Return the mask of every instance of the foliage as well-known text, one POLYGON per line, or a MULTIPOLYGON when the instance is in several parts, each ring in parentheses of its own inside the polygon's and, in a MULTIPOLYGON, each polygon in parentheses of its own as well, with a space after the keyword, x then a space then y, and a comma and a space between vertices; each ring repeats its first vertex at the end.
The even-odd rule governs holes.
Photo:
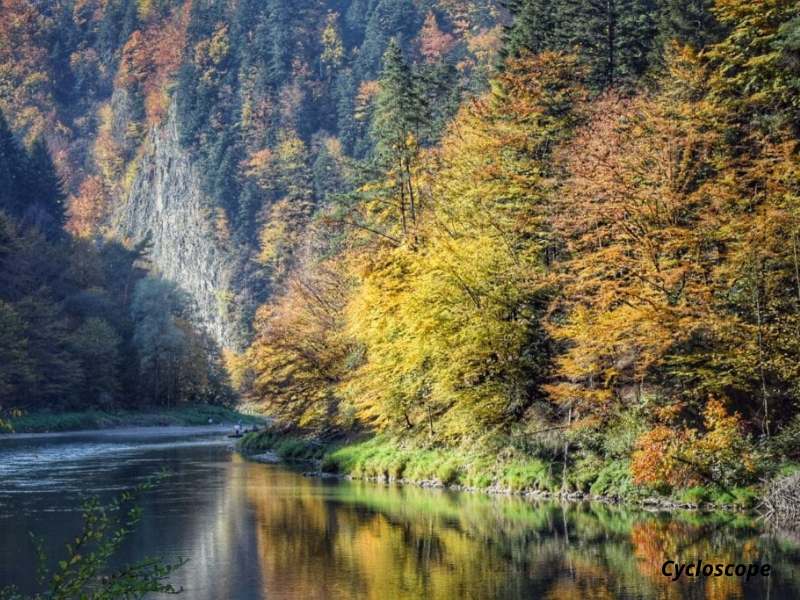
POLYGON ((84 500, 82 506, 83 527, 79 534, 70 542, 66 544, 66 553, 54 569, 49 566, 50 561, 43 549, 43 540, 31 534, 38 556, 38 583, 45 590, 27 597, 11 589, 0 590, 0 598, 7 600, 43 599, 54 600, 66 600, 79 597, 95 600, 114 600, 120 598, 140 598, 149 593, 178 594, 182 592, 167 581, 171 574, 185 564, 186 560, 168 563, 156 558, 148 558, 113 570, 109 564, 115 557, 123 543, 133 531, 141 518, 142 510, 134 504, 141 494, 151 489, 164 474, 130 491, 124 492, 107 503, 94 496, 84 500))
MULTIPOLYGON (((0 398, 4 404, 44 407, 132 402, 138 396, 169 403, 228 396, 214 347, 189 324, 193 316, 176 290, 141 270, 147 249, 95 244, 98 235, 113 235, 113 217, 154 134, 169 120, 196 167, 216 241, 248 264, 257 280, 252 344, 243 354, 226 356, 242 393, 288 423, 320 432, 369 428, 434 448, 413 468, 450 481, 479 475, 434 457, 439 448, 498 444, 532 462, 507 473, 507 485, 630 491, 636 486, 747 486, 771 459, 792 461, 800 387, 800 166, 798 162, 800 15, 793 0, 689 0, 507 0, 506 13, 487 2, 365 0, 200 2, 128 0, 68 4, 56 11, 27 0, 3 0, 0 47, 0 129, 0 398), (560 480, 533 460, 561 463, 560 480)), ((377 451, 367 470, 405 471, 407 464, 377 451)), ((219 312, 227 311, 242 282, 233 281, 219 294, 219 312)))
POLYGON ((213 347, 185 320, 175 319, 184 307, 165 300, 165 293, 147 296, 141 289, 149 286, 162 289, 169 284, 153 279, 144 280, 141 266, 147 243, 128 249, 114 242, 102 243, 87 239, 97 226, 91 213, 103 210, 106 192, 99 178, 88 180, 80 191, 89 206, 75 203, 70 228, 85 237, 72 239, 64 230, 64 191, 45 142, 39 137, 29 153, 25 152, 0 114, 0 172, 11 181, 0 197, 0 321, 2 325, 2 363, 0 367, 0 405, 7 408, 56 409, 83 407, 110 407, 133 403, 145 392, 151 403, 227 399, 226 383, 213 359, 213 347))
POLYGON ((301 426, 321 429, 344 424, 339 421, 339 400, 335 391, 336 384, 344 375, 343 363, 350 349, 340 335, 342 327, 344 302, 348 282, 335 265, 322 263, 293 274, 282 296, 271 304, 260 308, 255 320, 256 338, 246 357, 248 367, 256 373, 252 388, 259 398, 263 398, 269 413, 301 426))
POLYGON ((706 406, 704 416, 705 433, 689 427, 677 432, 672 428, 663 425, 657 427, 640 437, 633 452, 631 469, 636 483, 655 486, 662 485, 685 487, 702 483, 724 487, 737 482, 747 481, 755 475, 756 467, 754 450, 743 433, 740 415, 728 413, 720 401, 711 398, 706 406))
MULTIPOLYGON (((348 289, 337 300, 336 322, 299 335, 301 346, 322 340, 342 351, 324 361, 331 379, 317 383, 318 409, 339 411, 329 422, 349 423, 425 443, 456 447, 467 440, 519 440, 512 447, 562 465, 566 485, 581 489, 626 491, 702 485, 728 490, 753 482, 768 453, 786 445, 761 443, 786 425, 796 412, 798 288, 796 238, 798 176, 793 95, 797 61, 794 5, 776 0, 769 8, 738 2, 507 3, 516 20, 506 33, 504 65, 483 97, 464 103, 440 137, 431 133, 440 99, 430 104, 422 67, 413 63, 399 38, 389 43, 378 80, 360 85, 357 117, 368 124, 373 148, 355 170, 356 192, 338 196, 323 220, 343 241, 325 261, 349 273, 348 289), (552 49, 574 49, 575 55, 555 54, 552 49)), ((290 388, 295 379, 263 362, 251 364, 263 399, 290 388)), ((450 43, 433 12, 426 17, 419 48, 427 64, 439 60, 432 48, 450 43)), ((267 336, 254 344, 252 356, 269 356, 267 336)), ((314 414, 314 394, 308 389, 300 415, 314 414)), ((508 477, 531 484, 537 477, 522 471, 508 477)), ((260 314, 278 315, 285 296, 260 314)), ((282 415, 296 423, 297 412, 282 415)))

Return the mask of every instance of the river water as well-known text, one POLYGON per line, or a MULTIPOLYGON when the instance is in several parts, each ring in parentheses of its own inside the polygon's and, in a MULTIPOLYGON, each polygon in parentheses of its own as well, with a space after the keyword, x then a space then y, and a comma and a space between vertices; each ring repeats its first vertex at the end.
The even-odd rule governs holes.
POLYGON ((248 463, 232 450, 230 442, 219 430, 150 429, 43 436, 0 437, 0 588, 11 583, 29 592, 35 585, 35 556, 28 532, 44 536, 47 553, 54 557, 80 530, 80 499, 90 494, 108 498, 142 482, 164 467, 172 474, 142 498, 143 519, 123 549, 120 564, 150 556, 190 559, 171 579, 186 590, 182 597, 193 600, 320 599, 489 599, 493 598, 570 599, 671 599, 800 598, 800 540, 766 535, 753 520, 741 516, 655 513, 601 505, 534 503, 521 499, 308 478, 286 467, 248 463), (675 584, 660 574, 663 562, 669 560, 716 562, 768 562, 774 575, 745 582, 739 578, 683 579, 675 584))

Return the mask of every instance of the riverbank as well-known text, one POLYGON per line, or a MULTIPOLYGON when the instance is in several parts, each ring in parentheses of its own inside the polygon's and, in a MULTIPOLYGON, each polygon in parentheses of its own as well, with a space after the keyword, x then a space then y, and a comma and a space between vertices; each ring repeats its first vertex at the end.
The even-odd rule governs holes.
POLYGON ((452 450, 413 448, 386 437, 378 436, 357 440, 341 440, 325 443, 315 439, 269 431, 246 435, 239 445, 240 451, 247 456, 265 462, 280 460, 288 462, 305 461, 313 463, 315 469, 310 474, 326 477, 357 479, 494 494, 516 495, 537 498, 564 498, 572 500, 586 500, 676 509, 747 511, 756 509, 761 491, 755 486, 723 490, 708 486, 698 486, 661 494, 634 484, 627 463, 622 460, 603 463, 587 460, 579 460, 564 471, 562 463, 517 455, 501 456, 478 450, 452 450))
POLYGON ((245 425, 260 424, 265 421, 261 418, 243 414, 227 407, 201 404, 176 408, 154 407, 144 407, 139 410, 97 410, 54 412, 33 412, 11 417, 6 420, 13 433, 39 433, 105 429, 127 427, 198 426, 209 424, 209 420, 215 424, 233 424, 240 421, 245 425))

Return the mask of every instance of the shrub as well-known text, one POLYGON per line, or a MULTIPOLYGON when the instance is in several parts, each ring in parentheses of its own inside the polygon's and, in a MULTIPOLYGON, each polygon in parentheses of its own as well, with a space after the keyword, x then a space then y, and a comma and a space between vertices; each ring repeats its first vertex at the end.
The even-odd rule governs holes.
POLYGON ((678 429, 662 425, 653 428, 638 438, 632 460, 632 470, 635 483, 654 487, 669 486, 681 488, 695 486, 709 480, 723 486, 730 486, 751 480, 756 471, 756 453, 748 437, 744 434, 742 420, 738 413, 729 414, 721 401, 712 398, 708 401, 704 413, 704 431, 686 427, 678 429))
POLYGON ((711 492, 706 487, 700 486, 696 486, 688 488, 681 491, 678 498, 683 502, 694 504, 701 504, 709 502, 711 498, 711 492))
POLYGON ((590 493, 597 496, 630 497, 636 494, 636 490, 628 463, 625 461, 612 461, 600 470, 597 477, 590 488, 590 493))
POLYGON ((436 478, 444 485, 452 485, 458 483, 461 475, 461 467, 454 461, 447 461, 439 465, 436 471, 436 478))
POLYGON ((595 455, 591 454, 579 459, 568 472, 568 481, 574 489, 583 492, 587 492, 598 478, 603 466, 602 460, 595 455))

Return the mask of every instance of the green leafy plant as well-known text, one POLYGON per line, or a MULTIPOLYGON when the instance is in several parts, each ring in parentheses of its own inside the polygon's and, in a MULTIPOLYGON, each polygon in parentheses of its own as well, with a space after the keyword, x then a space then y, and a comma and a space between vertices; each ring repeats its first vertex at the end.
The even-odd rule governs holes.
POLYGON ((72 542, 67 543, 64 556, 52 568, 41 537, 31 534, 37 557, 37 581, 41 590, 31 595, 22 594, 15 588, 0 589, 0 600, 111 600, 143 598, 147 593, 180 594, 183 590, 172 585, 168 580, 170 575, 186 563, 186 559, 169 562, 150 557, 113 569, 110 564, 124 542, 134 530, 142 515, 142 510, 136 503, 137 498, 154 487, 167 474, 162 472, 134 489, 123 493, 106 503, 96 496, 85 499, 82 504, 82 529, 72 542))

